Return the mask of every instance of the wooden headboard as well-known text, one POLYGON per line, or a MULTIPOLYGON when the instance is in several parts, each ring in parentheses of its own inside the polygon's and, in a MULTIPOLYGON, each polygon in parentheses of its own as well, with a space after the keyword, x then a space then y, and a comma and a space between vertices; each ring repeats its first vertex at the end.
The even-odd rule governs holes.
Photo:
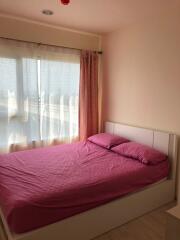
POLYGON ((144 144, 156 149, 168 155, 168 157, 171 163, 171 173, 170 178, 175 180, 176 176, 177 155, 177 135, 165 132, 149 129, 137 127, 126 125, 120 123, 106 122, 105 125, 105 132, 106 132, 125 137, 132 141, 136 141, 136 142, 144 144))

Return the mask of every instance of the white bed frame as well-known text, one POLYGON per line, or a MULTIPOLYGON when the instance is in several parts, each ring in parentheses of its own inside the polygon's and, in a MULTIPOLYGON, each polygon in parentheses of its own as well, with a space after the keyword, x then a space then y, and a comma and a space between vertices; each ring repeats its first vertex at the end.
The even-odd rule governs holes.
POLYGON ((56 240, 88 240, 102 234, 127 222, 174 200, 175 196, 176 167, 177 161, 177 136, 173 134, 158 131, 154 130, 135 127, 110 122, 106 122, 105 127, 106 132, 126 137, 131 140, 148 145, 165 153, 168 155, 171 162, 171 173, 168 179, 143 189, 137 192, 128 195, 119 199, 103 205, 66 219, 44 227, 19 235, 11 233, 2 213, 1 214, 3 225, 1 233, 3 240, 47 240, 51 239, 56 240))

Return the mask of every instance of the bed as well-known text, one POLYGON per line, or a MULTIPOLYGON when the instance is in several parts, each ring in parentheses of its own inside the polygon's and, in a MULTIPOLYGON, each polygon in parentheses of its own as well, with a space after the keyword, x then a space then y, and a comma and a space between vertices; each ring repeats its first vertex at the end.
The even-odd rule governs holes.
POLYGON ((4 226, 6 236, 10 239, 56 239, 90 239, 128 221, 133 218, 162 205, 174 199, 175 195, 176 144, 176 135, 151 130, 132 127, 108 122, 106 125, 106 132, 117 134, 158 149, 167 154, 171 162, 171 173, 167 180, 168 168, 167 163, 161 163, 161 166, 147 166, 143 164, 121 156, 90 142, 86 142, 59 146, 16 153, 8 155, 8 159, 1 159, 1 167, 4 173, 0 180, 9 184, 5 188, 1 188, 2 194, 0 199, 2 209, 1 214, 4 226), (37 158, 42 160, 37 162, 37 158), (61 181, 57 181, 60 177, 61 181), (8 177, 13 175, 13 178, 8 177), (7 163, 11 161, 10 165, 7 163))

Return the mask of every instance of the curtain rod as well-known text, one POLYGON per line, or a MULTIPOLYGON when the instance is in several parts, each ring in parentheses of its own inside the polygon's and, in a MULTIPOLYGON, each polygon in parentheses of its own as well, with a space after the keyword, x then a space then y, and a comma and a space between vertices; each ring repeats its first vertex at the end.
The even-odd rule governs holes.
MULTIPOLYGON (((10 40, 14 40, 20 42, 29 43, 41 45, 55 47, 59 47, 69 49, 82 51, 83 49, 69 47, 61 46, 59 46, 51 44, 45 44, 40 42, 28 41, 22 40, 11 38, 4 37, 0 37, 2 39, 10 40)), ((94 52, 98 52, 96 53, 101 54, 104 52, 100 51, 92 51, 94 52)))

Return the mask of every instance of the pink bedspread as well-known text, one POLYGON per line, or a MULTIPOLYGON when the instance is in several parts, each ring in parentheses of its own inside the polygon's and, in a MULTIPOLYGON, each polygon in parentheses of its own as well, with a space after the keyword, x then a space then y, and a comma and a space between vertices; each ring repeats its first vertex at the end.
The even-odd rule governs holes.
POLYGON ((0 156, 0 203, 2 210, 11 230, 17 233, 25 232, 57 221, 95 207, 131 192, 138 190, 167 176, 168 174, 168 162, 166 161, 154 166, 147 166, 137 161, 123 157, 106 149, 89 142, 82 142, 80 143, 70 144, 13 153, 0 156))

